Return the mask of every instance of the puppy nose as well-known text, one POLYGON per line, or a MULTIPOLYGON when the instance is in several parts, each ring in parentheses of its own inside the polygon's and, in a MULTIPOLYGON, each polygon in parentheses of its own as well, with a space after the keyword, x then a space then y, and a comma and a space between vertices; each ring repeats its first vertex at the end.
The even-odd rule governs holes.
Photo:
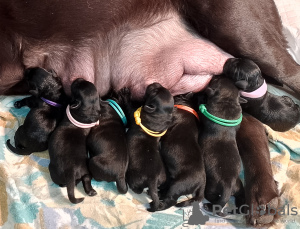
POLYGON ((291 107, 295 105, 294 101, 289 97, 287 96, 282 96, 283 100, 283 102, 287 105, 291 107))
POLYGON ((25 68, 24 75, 25 77, 29 77, 28 76, 32 70, 34 68, 27 68, 26 70, 25 68))

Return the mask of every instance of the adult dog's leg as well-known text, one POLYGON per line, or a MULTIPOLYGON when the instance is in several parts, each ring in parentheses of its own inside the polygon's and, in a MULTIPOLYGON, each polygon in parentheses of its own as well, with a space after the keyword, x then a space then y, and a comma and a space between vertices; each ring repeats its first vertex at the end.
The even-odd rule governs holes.
POLYGON ((273 78, 279 82, 285 84, 295 91, 300 94, 300 67, 292 58, 288 53, 286 49, 287 43, 282 32, 282 23, 275 4, 273 0, 255 0, 249 1, 229 0, 182 0, 177 8, 181 9, 181 12, 186 21, 194 27, 196 31, 213 42, 227 52, 237 57, 245 57, 251 59, 257 63, 264 74, 273 78))
POLYGON ((266 135, 264 126, 257 120, 251 116, 245 114, 239 130, 237 133, 237 143, 240 155, 244 166, 245 180, 245 192, 246 204, 250 209, 248 209, 250 213, 246 217, 248 223, 253 225, 262 224, 268 224, 274 221, 274 215, 268 213, 270 209, 277 209, 279 202, 279 193, 275 182, 273 176, 270 159, 270 154, 268 146, 268 141, 266 135), (260 209, 265 211, 265 215, 259 211, 260 209), (251 211, 251 208, 255 210, 251 211))

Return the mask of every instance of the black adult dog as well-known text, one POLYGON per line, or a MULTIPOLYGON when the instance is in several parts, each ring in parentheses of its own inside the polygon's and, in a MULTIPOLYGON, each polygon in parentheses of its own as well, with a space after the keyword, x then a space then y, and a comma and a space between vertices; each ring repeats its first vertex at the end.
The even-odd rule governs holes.
POLYGON ((67 99, 62 86, 61 80, 54 71, 50 71, 40 68, 30 68, 25 71, 25 77, 29 85, 31 96, 15 102, 15 107, 20 108, 24 106, 27 106, 31 108, 25 119, 24 124, 19 127, 14 136, 15 144, 15 148, 10 144, 10 140, 7 140, 7 147, 13 152, 20 155, 28 155, 34 152, 39 152, 47 150, 49 137, 63 117, 65 106, 67 99))
POLYGON ((270 223, 280 215, 274 213, 274 209, 277 210, 279 203, 279 191, 273 176, 270 159, 270 153, 265 129, 261 122, 248 114, 244 114, 240 128, 237 133, 237 144, 244 167, 245 181, 245 191, 246 205, 249 209, 244 209, 250 213, 246 215, 247 223, 256 226, 264 226, 270 223), (257 160, 253 160, 254 157, 257 160))
POLYGON ((92 128, 87 138, 87 146, 90 156, 89 165, 89 169, 94 179, 98 181, 102 181, 111 182, 116 181, 118 191, 123 194, 127 192, 128 188, 125 180, 125 176, 128 165, 128 154, 126 138, 126 131, 125 127, 127 122, 125 114, 121 114, 119 108, 123 111, 125 106, 123 96, 128 97, 130 93, 128 89, 124 89, 109 99, 115 101, 113 102, 104 101, 100 100, 100 104, 101 110, 99 118, 99 125, 92 128), (123 116, 122 120, 119 113, 123 116))
POLYGON ((49 171, 53 182, 61 186, 67 186, 68 197, 71 202, 75 204, 81 202, 85 198, 75 198, 74 193, 74 188, 78 182, 82 181, 85 192, 90 196, 96 195, 96 191, 91 187, 91 176, 88 170, 87 164, 88 162, 86 144, 86 139, 91 127, 96 125, 99 118, 100 110, 100 106, 98 92, 93 84, 80 78, 74 81, 71 86, 72 100, 66 111, 66 114, 63 120, 53 133, 49 141, 49 154, 50 158, 49 171))
POLYGON ((160 191, 161 195, 161 201, 158 210, 164 210, 176 204, 179 196, 192 194, 195 196, 191 199, 177 204, 176 206, 181 207, 191 205, 192 202, 196 201, 200 202, 204 197, 205 182, 206 182, 203 153, 198 143, 199 127, 199 117, 193 106, 193 93, 188 93, 188 94, 176 96, 174 98, 175 107, 177 106, 173 112, 174 120, 167 132, 162 138, 161 143, 161 154, 167 169, 168 179, 168 185, 165 190, 160 191))
POLYGON ((169 127, 172 121, 172 115, 174 104, 174 100, 170 92, 158 83, 154 83, 147 86, 144 105, 142 106, 139 114, 135 113, 135 117, 136 123, 132 122, 127 133, 127 138, 129 154, 129 163, 126 178, 128 185, 134 192, 139 194, 143 192, 144 188, 149 188, 149 193, 153 201, 150 205, 149 211, 153 211, 157 210, 159 206, 158 187, 165 182, 166 178, 165 170, 159 151, 159 143, 160 137, 169 127))
POLYGON ((247 112, 276 131, 286 131, 294 127, 299 122, 300 116, 300 110, 298 105, 294 103, 292 99, 287 96, 276 96, 266 91, 267 87, 263 77, 259 68, 252 60, 239 58, 231 58, 225 62, 223 73, 234 81, 236 86, 242 90, 241 95, 244 98, 249 102, 242 104, 243 111, 247 112))
POLYGON ((199 144, 204 153, 204 157, 206 177, 205 198, 212 203, 208 204, 205 204, 205 208, 210 211, 213 209, 213 205, 218 205, 222 209, 228 201, 231 195, 236 196, 236 205, 239 206, 244 203, 244 191, 242 183, 239 177, 241 162, 236 142, 236 133, 240 126, 242 111, 239 99, 239 91, 231 80, 222 76, 216 76, 210 83, 208 87, 205 91, 207 98, 206 107, 200 107, 200 118, 202 123, 200 129, 199 144))

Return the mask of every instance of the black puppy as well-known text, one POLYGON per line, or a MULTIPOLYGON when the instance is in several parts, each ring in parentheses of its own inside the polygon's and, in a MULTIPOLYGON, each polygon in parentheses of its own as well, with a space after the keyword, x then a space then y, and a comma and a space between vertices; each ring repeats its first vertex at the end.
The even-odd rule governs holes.
POLYGON ((31 109, 25 119, 24 124, 19 127, 14 136, 15 144, 15 148, 10 144, 10 140, 7 140, 7 147, 13 152, 20 155, 28 155, 34 152, 39 152, 47 150, 49 137, 63 117, 65 106, 67 99, 60 79, 53 70, 49 71, 41 68, 30 68, 25 71, 25 77, 28 83, 32 96, 28 97, 14 103, 16 108, 20 108, 24 106, 30 107, 31 109))
POLYGON ((198 143, 199 127, 199 118, 197 113, 193 108, 192 97, 193 99, 193 93, 187 93, 189 94, 176 96, 174 97, 175 107, 176 107, 173 114, 174 120, 167 132, 162 138, 161 143, 161 154, 168 171, 168 185, 166 190, 160 191, 162 201, 159 206, 158 210, 163 210, 176 204, 179 197, 183 195, 194 194, 193 198, 178 204, 176 206, 181 207, 190 205, 194 201, 201 201, 204 196, 205 183, 206 178, 202 151, 198 143))
POLYGON ((111 182, 116 181, 118 191, 123 194, 128 190, 125 179, 125 175, 128 165, 128 154, 126 138, 126 131, 125 127, 127 123, 126 117, 123 111, 125 106, 122 94, 126 94, 125 97, 129 96, 129 89, 122 89, 117 95, 106 101, 100 100, 101 111, 99 118, 99 125, 92 128, 87 138, 87 145, 91 159, 89 161, 89 169, 94 179, 98 181, 104 181, 111 182))
POLYGON ((234 81, 237 87, 242 90, 241 95, 244 98, 249 102, 242 104, 242 109, 273 129, 277 131, 286 131, 294 127, 299 122, 300 116, 300 110, 298 105, 294 103, 292 99, 287 96, 277 96, 267 92, 267 86, 263 78, 259 67, 252 61, 248 59, 232 58, 227 60, 224 66, 223 73, 234 81))
POLYGON ((77 79, 71 84, 72 101, 66 110, 66 114, 63 120, 59 125, 50 138, 49 143, 49 151, 50 159, 49 170, 53 182, 61 186, 67 186, 67 190, 69 199, 72 203, 80 203, 85 198, 75 198, 74 193, 75 185, 81 180, 86 193, 91 196, 96 195, 96 191, 91 187, 91 176, 88 170, 87 164, 88 162, 86 144, 86 138, 90 131, 91 127, 98 125, 98 121, 100 112, 100 108, 98 92, 93 84, 83 79, 77 79))
POLYGON ((170 125, 172 121, 172 114, 174 106, 174 100, 169 91, 158 83, 153 83, 147 87, 144 99, 145 99, 144 105, 135 112, 134 113, 136 123, 132 122, 126 135, 128 144, 129 156, 129 164, 126 176, 126 179, 129 186, 135 193, 139 194, 143 192, 144 188, 149 188, 149 193, 153 201, 151 202, 149 211, 153 211, 157 210, 159 206, 158 187, 165 182, 166 176, 164 166, 159 151, 159 141, 161 136, 163 135, 170 125))
POLYGON ((210 204, 205 204, 205 208, 210 211, 213 209, 213 205, 219 205, 219 207, 223 208, 233 194, 236 198, 236 205, 239 206, 244 203, 244 191, 242 183, 239 176, 241 165, 241 161, 238 150, 236 140, 236 133, 240 126, 240 123, 242 119, 242 111, 239 99, 239 91, 231 80, 222 76, 217 76, 213 78, 205 92, 207 96, 207 101, 206 105, 202 104, 200 106, 200 118, 202 122, 199 137, 199 144, 204 153, 204 157, 206 176, 205 198, 212 203, 210 204))

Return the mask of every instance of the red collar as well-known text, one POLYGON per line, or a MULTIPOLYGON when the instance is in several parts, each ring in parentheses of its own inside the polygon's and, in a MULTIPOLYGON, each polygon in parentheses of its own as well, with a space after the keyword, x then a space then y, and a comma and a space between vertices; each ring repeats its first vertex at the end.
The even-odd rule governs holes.
POLYGON ((181 109, 187 111, 191 113, 195 116, 196 116, 196 117, 199 121, 199 117, 196 111, 193 109, 187 106, 181 105, 174 105, 174 107, 178 107, 176 108, 181 109))

